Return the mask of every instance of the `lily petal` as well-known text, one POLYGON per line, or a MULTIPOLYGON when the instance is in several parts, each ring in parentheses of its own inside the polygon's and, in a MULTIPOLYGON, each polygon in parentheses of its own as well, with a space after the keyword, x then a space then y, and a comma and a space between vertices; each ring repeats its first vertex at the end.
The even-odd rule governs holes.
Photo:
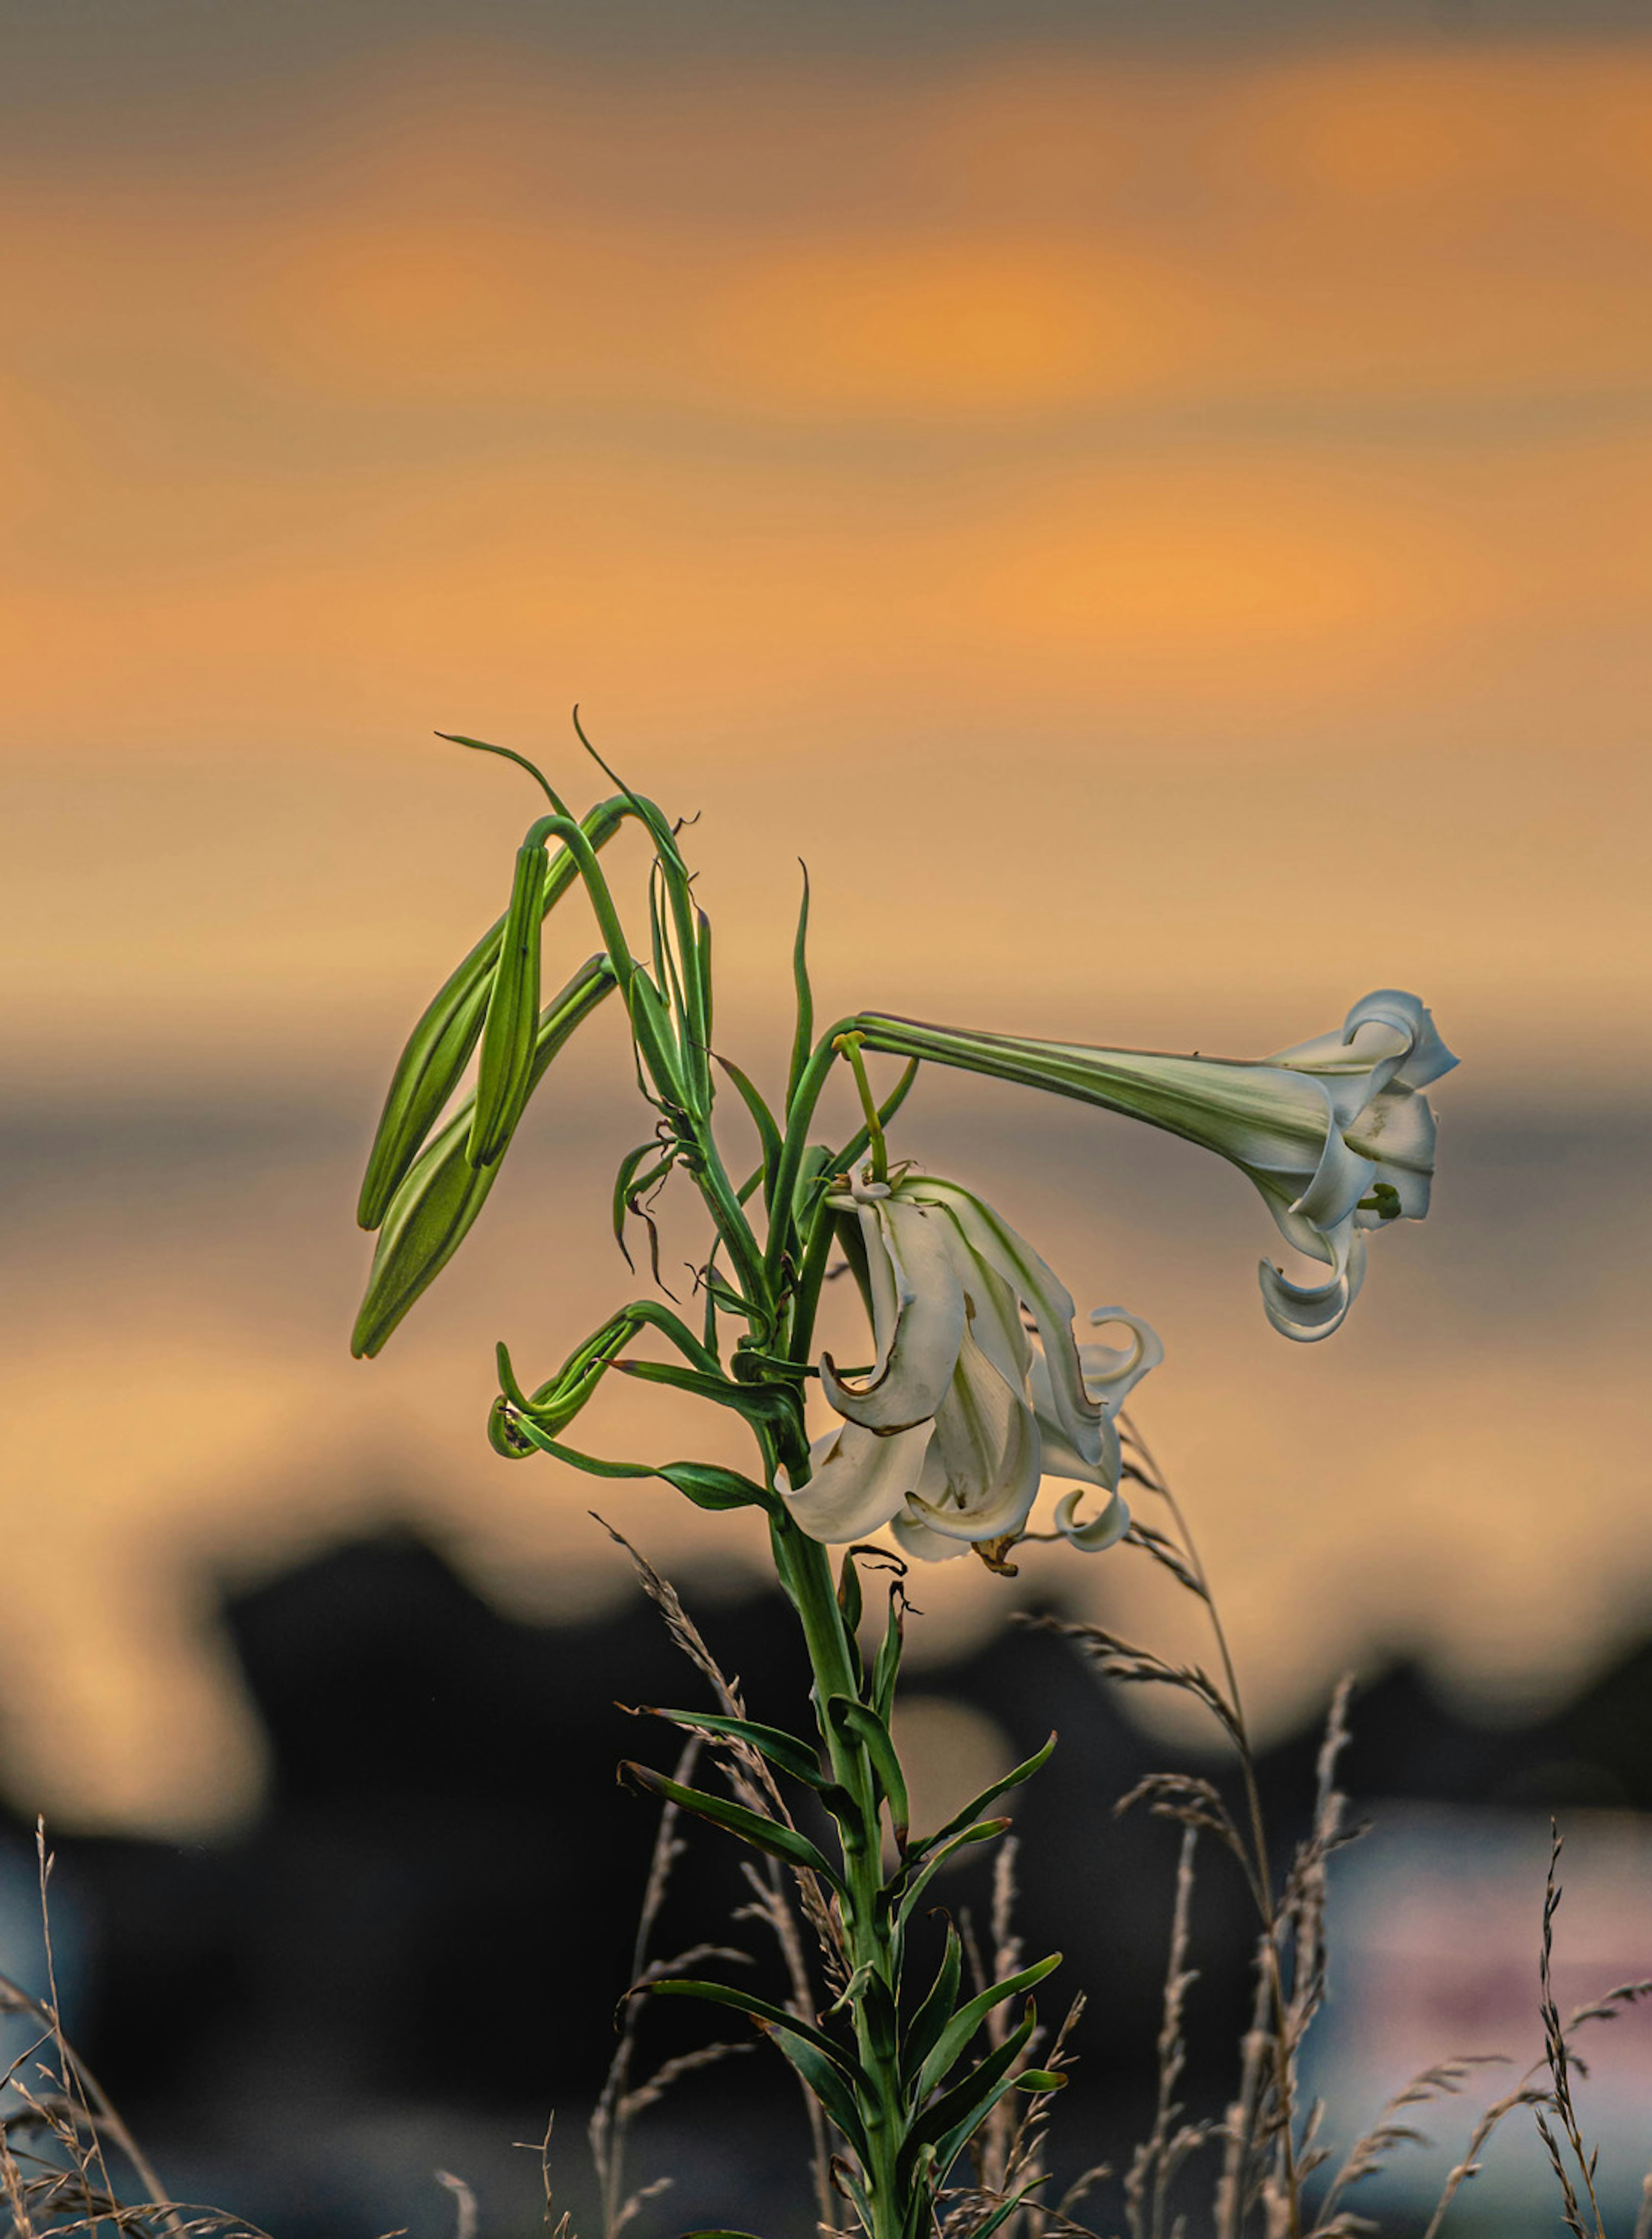
POLYGON ((880 1357, 869 1379, 852 1385, 840 1375, 829 1354, 823 1354, 819 1366, 823 1388, 832 1407, 849 1421, 888 1435, 930 1420, 950 1382, 965 1326, 964 1297, 949 1247, 949 1224, 944 1213, 890 1198, 859 1208, 869 1263, 881 1260, 894 1301, 893 1323, 887 1334, 879 1331, 880 1357))
POLYGON ((1031 1507, 1042 1477, 1041 1441, 1032 1410, 1020 1392, 1004 1379, 970 1336, 966 1333, 951 1389, 935 1416, 935 1445, 946 1476, 946 1496, 938 1501, 915 1489, 909 1504, 935 1531, 967 1541, 996 1539, 1021 1529, 1031 1507))
POLYGON ((834 1545, 861 1538, 886 1525, 899 1511, 920 1477, 933 1429, 928 1422, 885 1438, 851 1422, 810 1449, 813 1473, 807 1484, 793 1491, 782 1477, 780 1488, 796 1524, 812 1538, 834 1545))
POLYGON ((1090 1343, 1077 1347, 1086 1388, 1109 1417, 1116 1413, 1135 1385, 1164 1359, 1163 1344, 1149 1324, 1122 1307, 1108 1306, 1093 1309, 1089 1318, 1091 1327, 1122 1326, 1130 1332, 1130 1343, 1121 1348, 1090 1343))
POLYGON ((1057 1505, 1053 1519, 1056 1529, 1071 1545, 1083 1551, 1101 1551, 1118 1543, 1129 1529, 1131 1519, 1129 1508, 1116 1491, 1100 1514, 1086 1524, 1078 1524, 1076 1511, 1083 1494, 1076 1491, 1062 1498, 1057 1505))
POLYGON ((1367 1260, 1363 1234, 1356 1229, 1349 1232, 1345 1264, 1323 1285, 1305 1286, 1292 1283, 1279 1268, 1264 1260, 1258 1265, 1264 1309, 1274 1328, 1300 1342, 1316 1342, 1332 1333, 1345 1319, 1362 1284, 1367 1260))
POLYGON ((1096 1408, 1085 1389, 1071 1328, 1076 1309, 1070 1293, 1040 1255, 987 1204, 948 1181, 925 1176, 910 1178, 907 1186, 949 1206, 968 1251, 995 1271, 1032 1313, 1042 1348, 1045 1412, 1072 1452, 1094 1462, 1098 1458, 1096 1408))

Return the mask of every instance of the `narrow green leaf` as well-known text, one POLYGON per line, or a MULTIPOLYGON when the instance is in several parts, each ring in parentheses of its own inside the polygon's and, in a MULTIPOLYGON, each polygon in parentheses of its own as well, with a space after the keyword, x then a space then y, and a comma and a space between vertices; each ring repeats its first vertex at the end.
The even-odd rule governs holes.
POLYGON ((962 1974, 963 1946, 957 1932, 949 1923, 942 1962, 934 1983, 908 2026, 902 2059, 902 2073, 909 2083, 916 2074, 934 2048, 955 2009, 962 1974))
POLYGON ((449 742, 509 761, 528 773, 543 791, 554 811, 564 816, 570 814, 567 806, 536 765, 526 756, 513 749, 461 734, 438 732, 435 734, 449 742))
POLYGON ((663 1178, 673 1162, 669 1156, 661 1156, 661 1144, 656 1137, 626 1153, 617 1170, 611 1199, 611 1215, 614 1237, 629 1268, 636 1266, 624 1239, 624 1222, 627 1211, 636 1212, 636 1199, 647 1188, 663 1178), (640 1171, 649 1159, 656 1160, 645 1174, 640 1171))
POLYGON ((756 1505, 774 1513, 776 1498, 762 1485, 736 1472, 716 1465, 689 1462, 658 1465, 640 1465, 605 1460, 568 1446, 547 1432, 529 1415, 506 1402, 508 1431, 551 1457, 583 1472, 608 1479, 633 1480, 658 1478, 670 1484, 701 1508, 720 1511, 756 1505))
POLYGON ((957 2010, 946 2023, 919 2071, 914 2090, 920 2101, 938 2087, 963 2056, 975 2033, 993 2010, 1005 2001, 1035 1987, 1060 1964, 1062 1956, 1057 1952, 1009 1977, 990 1984, 957 2010))
POLYGON ((989 2239, 1047 2179, 1040 2178, 1001 2202, 982 2223, 975 2227, 969 2239, 989 2239))
POLYGON ((789 1114, 798 1087, 810 1059, 813 1036, 813 1000, 807 960, 807 941, 811 891, 807 867, 800 862, 803 874, 803 886, 793 950, 793 973, 796 998, 796 1024, 788 1079, 786 1103, 789 1114))
POLYGON ((1013 2080, 1015 2089, 1036 2094, 1063 2090, 1069 2082, 1069 2076, 1063 2071, 1028 2068, 1019 2072, 1013 2080))
POLYGON ((649 1473, 663 1478, 702 1509, 716 1511, 756 1505, 772 1511, 776 1498, 761 1485, 729 1467, 689 1461, 661 1465, 649 1473))
POLYGON ((627 1760, 620 1768, 620 1775, 783 1861, 816 1873, 836 1890, 843 1885, 823 1853, 806 1837, 736 1803, 684 1786, 650 1769, 627 1760))
POLYGON ((891 1716, 903 1641, 903 1618, 904 1598, 900 1578, 890 1582, 885 1631, 874 1659, 870 1699, 876 1714, 886 1723, 891 1716))
POLYGON ((536 842, 520 848, 481 1039, 477 1081, 467 1155, 474 1166, 491 1166, 503 1152, 519 1118, 530 1089, 539 1005, 542 902, 545 862, 543 846, 536 842))
POLYGON ((782 1137, 778 1125, 763 1097, 743 1071, 729 1060, 718 1056, 716 1062, 732 1080, 757 1131, 763 1157, 765 1204, 770 1202, 774 1179, 782 1147, 782 1137))
POLYGON ((1002 2045, 987 2055, 956 2086, 939 2097, 920 2115, 909 2133, 902 2157, 904 2162, 924 2144, 936 2148, 936 2173, 943 2179, 958 2151, 998 2099, 1013 2086, 1009 2072, 1030 2037, 1036 2018, 1030 2001, 1025 2015, 1002 2045))
MULTIPOLYGON (((960 1850, 995 1839, 1008 1831, 1012 1823, 1008 1817, 996 1817, 963 1829, 943 1846, 932 1851, 910 1880, 898 1903, 896 1919, 903 1927, 909 1919, 927 1886, 942 1866, 960 1850)), ((909 1851, 909 1864, 916 1864, 916 1853, 909 1851)))
POLYGON ((641 1705, 639 1710, 689 1730, 700 1731, 747 1743, 788 1775, 817 1790, 824 1780, 815 1751, 799 1738, 771 1726, 720 1714, 641 1705))
POLYGON ((684 1996, 735 2010, 766 2030, 781 2027, 816 2048, 856 2084, 869 2089, 869 2083, 851 2051, 836 2043, 811 2023, 766 2000, 734 1987, 691 1978, 666 1977, 648 1986, 651 1995, 684 1996))
POLYGON ((909 1820, 909 1809, 904 1777, 890 1734, 883 1720, 862 1703, 837 1695, 828 1699, 828 1715, 840 1732, 853 1737, 866 1751, 889 1807, 896 1842, 903 1849, 909 1820))
POLYGON ((639 966, 632 970, 626 991, 634 1040, 656 1085, 681 1103, 683 1100, 683 1084, 668 1006, 661 990, 639 966))
POLYGON ((863 1605, 863 1591, 855 1559, 856 1550, 851 1546, 845 1551, 840 1568, 836 1598, 846 1633, 851 1639, 855 1637, 861 1621, 863 1605))
POLYGON ((771 2032, 772 2039, 820 2101, 828 2116, 864 2163, 870 2157, 867 2133, 853 2094, 838 2069, 811 2043, 796 2035, 795 2023, 783 2028, 775 2027, 771 2032))
POLYGON ((645 1359, 616 1360, 616 1369, 638 1380, 663 1384, 737 1411, 749 1418, 765 1421, 796 1419, 801 1409, 795 1388, 777 1384, 744 1384, 717 1375, 645 1359))
POLYGON ((1056 1745, 1057 1736, 1053 1732, 1039 1751, 986 1789, 934 1834, 910 1845, 910 1856, 915 1859, 923 1857, 936 1846, 947 1843, 955 1833, 1003 1794, 1029 1779, 1047 1763, 1056 1745))

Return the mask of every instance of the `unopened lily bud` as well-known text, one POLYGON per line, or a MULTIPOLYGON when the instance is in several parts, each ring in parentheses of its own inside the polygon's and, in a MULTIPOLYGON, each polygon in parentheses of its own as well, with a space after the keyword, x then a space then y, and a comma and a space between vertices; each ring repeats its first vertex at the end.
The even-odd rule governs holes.
POLYGON ((491 1166, 505 1147, 524 1106, 530 1085, 538 1018, 542 906, 545 860, 543 844, 532 840, 518 850, 510 904, 507 912, 482 1036, 476 1096, 466 1153, 472 1166, 491 1166))
MULTIPOLYGON (((357 1223, 369 1232, 381 1226, 395 1192, 409 1172, 436 1120, 456 1089, 483 1026, 506 920, 502 917, 476 943, 432 1000, 409 1037, 395 1071, 371 1149, 358 1203, 357 1223)), ((581 821, 592 849, 601 851, 632 809, 623 796, 599 803, 581 821)), ((577 865, 565 847, 549 859, 542 882, 541 913, 548 913, 577 880, 577 865)))
POLYGON ((410 1037, 394 1073, 370 1155, 356 1211, 359 1226, 371 1232, 382 1226, 395 1193, 414 1163, 430 1130, 456 1089, 482 1028, 500 945, 502 924, 496 924, 465 957, 428 1007, 410 1037))
MULTIPOLYGON (((467 1155, 473 1114, 469 1099, 416 1159, 393 1195, 383 1223, 350 1349, 356 1357, 373 1357, 456 1252, 482 1209, 500 1166, 474 1166, 467 1155)), ((527 1086, 530 1093, 575 1028, 612 992, 616 981, 608 957, 592 956, 547 1006, 539 1020, 527 1086)))

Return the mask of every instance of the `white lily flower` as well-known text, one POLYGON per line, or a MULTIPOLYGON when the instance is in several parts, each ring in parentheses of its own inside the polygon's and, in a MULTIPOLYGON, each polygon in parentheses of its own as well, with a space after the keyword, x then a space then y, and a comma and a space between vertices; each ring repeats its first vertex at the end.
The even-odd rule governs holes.
POLYGON ((1301 1286, 1265 1261, 1259 1269, 1264 1306, 1274 1326, 1297 1340, 1317 1341, 1341 1325, 1364 1277, 1364 1232, 1399 1218, 1422 1219, 1428 1209, 1436 1127, 1429 1106, 1418 1092, 1457 1063, 1415 995, 1382 989, 1361 999, 1335 1031, 1256 1062, 1096 1048, 941 1028, 872 1014, 858 1022, 867 1046, 949 1064, 1074 1097, 1132 1116, 1222 1153, 1252 1179, 1289 1242, 1333 1271, 1325 1283, 1301 1286))
POLYGON ((1100 1518, 1080 1524, 1075 1492, 1058 1510, 1056 1528, 1076 1545, 1095 1550, 1122 1536, 1129 1518, 1116 1498, 1120 1458, 1112 1418, 1129 1387, 1162 1356, 1153 1332, 1122 1310, 1108 1309, 1092 1319, 1127 1324, 1133 1340, 1122 1352, 1076 1344, 1071 1296, 1031 1246, 978 1199, 949 1181, 910 1174, 894 1184, 861 1181, 828 1202, 856 1219, 866 1264, 876 1358, 864 1375, 844 1374, 828 1354, 819 1363, 823 1392, 844 1422, 814 1446, 810 1481, 785 1495, 796 1520, 814 1538, 841 1544, 892 1523, 903 1548, 923 1559, 944 1559, 978 1548, 995 1566, 1023 1531, 1042 1476, 1050 1472, 1105 1489, 1113 1501, 1100 1518), (1036 1346, 1023 1321, 1024 1311, 1038 1333, 1036 1346))

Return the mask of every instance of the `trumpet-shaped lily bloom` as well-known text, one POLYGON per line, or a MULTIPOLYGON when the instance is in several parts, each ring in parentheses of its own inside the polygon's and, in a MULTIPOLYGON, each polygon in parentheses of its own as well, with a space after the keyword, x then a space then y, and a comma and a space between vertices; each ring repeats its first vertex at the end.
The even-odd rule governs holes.
POLYGON ((1079 1522, 1080 1490, 1059 1505, 1056 1530, 1075 1545, 1092 1551, 1121 1538, 1129 1518, 1117 1494, 1121 1462, 1113 1418, 1129 1390, 1162 1355, 1156 1337, 1132 1315, 1109 1308, 1094 1319, 1125 1325, 1130 1341, 1122 1350, 1076 1345, 1072 1298, 1037 1253, 987 1205, 951 1182, 910 1174, 897 1182, 859 1181, 829 1202, 854 1220, 870 1302, 876 1359, 864 1372, 841 1372, 829 1354, 820 1361, 821 1387, 843 1424, 814 1446, 810 1481, 786 1494, 794 1516, 809 1535, 833 1543, 859 1538, 889 1523, 909 1554, 938 1560, 980 1548, 995 1564, 1022 1534, 1042 1477, 1050 1473, 1102 1488, 1110 1498, 1097 1518, 1079 1522))
POLYGON ((1086 1100, 1141 1120, 1222 1153, 1251 1178, 1289 1242, 1332 1271, 1325 1282, 1299 1285, 1265 1260, 1259 1269, 1264 1306, 1275 1327, 1302 1342, 1322 1339, 1342 1324, 1364 1277, 1366 1231, 1400 1218, 1421 1219, 1427 1212, 1434 1164, 1435 1117, 1420 1091, 1456 1064, 1420 1000, 1409 993, 1381 989, 1352 1006, 1341 1028, 1255 1062, 1105 1049, 942 1028, 873 1014, 858 1021, 867 1046, 949 1064, 1086 1100))

